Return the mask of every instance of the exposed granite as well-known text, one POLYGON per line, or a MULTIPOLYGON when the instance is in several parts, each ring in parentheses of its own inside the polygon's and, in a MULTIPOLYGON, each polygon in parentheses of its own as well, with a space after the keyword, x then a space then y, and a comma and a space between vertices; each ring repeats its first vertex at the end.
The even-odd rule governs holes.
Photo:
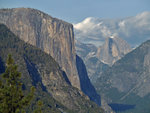
MULTIPOLYGON (((48 113, 51 112, 51 108, 51 106, 55 106, 54 105, 50 105, 47 100, 49 99, 49 97, 52 97, 59 102, 72 111, 68 113, 89 113, 87 112, 94 113, 101 113, 104 111, 94 103, 89 100, 89 99, 83 92, 69 84, 66 80, 64 76, 65 73, 62 71, 58 64, 52 57, 41 50, 21 40, 17 37, 5 26, 0 24, 0 69, 4 69, 5 62, 8 54, 11 54, 15 60, 15 63, 18 64, 19 72, 23 73, 22 74, 22 81, 26 90, 29 90, 32 85, 34 85, 38 94, 39 94, 38 90, 41 89, 41 92, 45 93, 48 95, 46 100, 41 100, 43 101, 45 110, 46 110, 45 106, 49 107, 50 109, 48 113)), ((57 107, 55 108, 59 109, 60 105, 56 105, 57 107)), ((42 95, 41 98, 45 98, 44 95, 42 95)))
POLYGON ((52 56, 59 64, 66 73, 72 85, 80 89, 80 84, 78 75, 76 67, 76 56, 74 44, 74 39, 73 26, 70 24, 61 20, 52 17, 40 11, 34 9, 26 8, 16 8, 12 9, 1 9, 0 12, 0 23, 3 23, 9 27, 11 31, 12 31, 23 40, 41 49, 52 56))
MULTIPOLYGON (((61 68, 66 74, 66 80, 70 83, 75 87, 82 90, 85 94, 87 94, 87 95, 94 100, 98 98, 96 97, 97 93, 91 91, 96 91, 88 88, 90 84, 88 84, 88 86, 84 85, 84 89, 87 89, 87 91, 83 91, 81 87, 80 82, 85 78, 79 78, 78 72, 77 70, 76 55, 74 43, 74 35, 73 28, 72 24, 70 24, 61 20, 52 17, 40 11, 34 9, 26 8, 15 8, 13 9, 1 9, 0 12, 0 23, 3 23, 7 25, 10 30, 18 36, 22 40, 37 47, 41 49, 45 52, 51 55, 59 64, 61 68)), ((45 79, 44 83, 47 84, 50 82, 49 79, 45 79)), ((101 101, 100 100, 96 100, 97 104, 101 103, 97 101, 101 101)), ((81 76, 85 76, 89 77, 87 75, 83 75, 81 76)), ((53 73, 49 74, 53 76, 53 73)), ((56 78, 51 78, 54 79, 56 78)))
POLYGON ((122 39, 117 37, 112 38, 108 37, 110 38, 106 38, 106 40, 104 44, 98 48, 97 52, 96 56, 97 54, 98 60, 99 58, 102 62, 111 66, 112 65, 118 60, 126 54, 131 51, 131 47, 130 46, 126 41, 122 39))
POLYGON ((95 86, 97 90, 99 93, 104 95, 111 100, 112 100, 113 103, 122 103, 136 105, 136 108, 131 112, 141 113, 141 112, 145 113, 150 110, 148 105, 150 104, 148 103, 143 105, 145 106, 143 108, 142 104, 148 102, 150 93, 150 47, 150 40, 148 40, 132 51, 119 60, 111 67, 106 71, 102 73, 95 84, 95 86))

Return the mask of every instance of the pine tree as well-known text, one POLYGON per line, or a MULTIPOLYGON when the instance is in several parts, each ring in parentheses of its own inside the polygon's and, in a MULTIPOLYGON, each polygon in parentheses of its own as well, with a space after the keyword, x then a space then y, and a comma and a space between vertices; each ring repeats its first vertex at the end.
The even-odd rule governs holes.
POLYGON ((36 113, 42 113, 42 108, 43 104, 41 100, 40 99, 37 103, 37 107, 39 107, 33 112, 36 113))
POLYGON ((31 87, 31 89, 30 93, 26 96, 23 94, 22 85, 21 80, 20 82, 21 77, 21 73, 17 71, 17 65, 15 65, 14 60, 13 60, 11 55, 9 55, 7 61, 6 65, 6 69, 4 73, 2 75, 2 80, 0 82, 0 113, 25 113, 25 109, 30 103, 34 95, 35 89, 34 87, 31 87))

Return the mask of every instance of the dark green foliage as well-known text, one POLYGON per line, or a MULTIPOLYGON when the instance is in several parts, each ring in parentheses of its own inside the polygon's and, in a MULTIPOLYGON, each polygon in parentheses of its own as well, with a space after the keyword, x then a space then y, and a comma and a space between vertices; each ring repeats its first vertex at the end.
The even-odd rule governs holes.
POLYGON ((42 108, 43 104, 42 101, 39 100, 37 103, 38 108, 33 112, 35 113, 42 113, 42 108))
POLYGON ((18 113, 23 112, 25 111, 25 107, 29 105, 33 97, 35 90, 35 88, 33 87, 31 87, 31 91, 26 97, 23 93, 22 88, 22 84, 20 80, 21 78, 21 74, 17 69, 17 65, 15 65, 14 61, 11 56, 12 55, 9 55, 7 61, 6 65, 6 69, 4 73, 1 75, 4 80, 3 81, 5 82, 0 82, 1 83, 0 86, 0 113, 18 113))
POLYGON ((149 62, 150 44, 150 40, 148 40, 132 51, 126 55, 118 61, 111 67, 101 74, 96 83, 94 84, 98 91, 100 95, 101 94, 105 95, 105 98, 109 98, 110 99, 112 103, 127 104, 132 105, 136 105, 135 108, 128 111, 125 111, 125 113, 132 113, 130 112, 137 113, 149 113, 150 111, 150 106, 149 108, 150 102, 150 93, 144 91, 150 91, 146 89, 149 89, 149 71, 150 67, 149 62), (122 89, 122 91, 118 90, 121 89, 122 89), (140 95, 138 94, 142 94, 142 96, 140 95), (117 85, 113 84, 116 83, 117 85))
MULTIPOLYGON (((48 73, 53 70, 57 70, 58 67, 59 69, 58 65, 50 56, 43 52, 39 49, 32 46, 22 41, 11 32, 5 25, 1 24, 0 25, 0 66, 2 70, 0 72, 1 72, 0 74, 5 71, 5 69, 4 65, 6 60, 7 54, 8 53, 10 53, 13 57, 16 62, 17 66, 18 64, 18 69, 22 74, 21 78, 21 82, 23 83, 23 92, 26 96, 30 91, 29 89, 33 86, 34 80, 32 80, 32 74, 30 75, 29 76, 28 69, 25 63, 25 59, 26 59, 30 62, 37 63, 41 63, 43 68, 47 67, 47 73, 48 73)), ((70 113, 74 113, 70 110, 69 110, 53 98, 47 91, 43 91, 43 90, 41 87, 41 82, 39 86, 38 84, 35 88, 36 88, 35 94, 30 106, 28 107, 27 107, 26 111, 27 113, 31 113, 32 111, 36 110, 38 100, 41 100, 43 103, 42 112, 45 113, 61 113, 61 111, 55 106, 56 104, 64 111, 66 111, 70 113)), ((1 76, 0 78, 1 80, 1 76)))
MULTIPOLYGON (((60 82, 65 83, 65 80, 61 74, 61 71, 59 66, 53 58, 39 49, 27 43, 26 43, 18 38, 4 25, 0 25, 0 54, 1 66, 5 64, 7 53, 13 54, 12 55, 15 61, 18 66, 18 70, 22 73, 21 80, 23 84, 23 93, 27 96, 30 91, 30 87, 34 86, 36 89, 33 100, 31 101, 31 105, 25 109, 27 113, 31 113, 38 108, 37 104, 40 99, 43 103, 42 110, 43 113, 78 113, 76 112, 85 113, 89 113, 87 112, 94 113, 102 113, 102 109, 95 104, 88 100, 88 101, 83 98, 81 98, 81 95, 76 95, 76 99, 74 101, 80 104, 81 102, 81 104, 77 109, 71 110, 58 102, 59 100, 57 101, 52 97, 51 92, 46 91, 51 89, 49 88, 54 87, 54 83, 55 84, 62 83, 60 82), (47 76, 52 72, 60 72, 59 76, 58 74, 54 75, 61 80, 58 83, 53 81, 49 81, 49 85, 48 88, 43 86, 42 78, 45 74, 47 76)), ((60 90, 64 91, 63 88, 66 88, 70 93, 70 89, 73 93, 78 91, 77 89, 75 90, 72 86, 68 85, 68 88, 64 87, 63 84, 62 85, 62 89, 60 89, 60 86, 55 85, 55 87, 59 89, 60 90)), ((52 91, 55 92, 55 91, 56 90, 52 91)), ((68 101, 70 100, 65 100, 68 101)))

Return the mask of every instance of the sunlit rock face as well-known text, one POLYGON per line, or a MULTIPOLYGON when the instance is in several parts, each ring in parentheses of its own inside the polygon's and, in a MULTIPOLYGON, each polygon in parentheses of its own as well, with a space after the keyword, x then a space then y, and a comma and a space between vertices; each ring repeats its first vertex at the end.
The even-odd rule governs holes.
POLYGON ((116 37, 108 37, 110 38, 106 38, 105 43, 103 45, 98 48, 96 55, 102 62, 111 66, 112 65, 118 60, 126 54, 131 51, 131 47, 130 46, 127 42, 120 38, 116 37))
MULTIPOLYGON (((25 8, 15 8, 13 9, 1 9, 0 12, 0 23, 7 25, 7 26, 15 35, 19 36, 20 39, 41 49, 45 52, 51 55, 59 65, 61 68, 65 73, 71 85, 83 91, 89 98, 95 102, 100 105, 100 98, 98 94, 96 92, 89 79, 88 78, 87 74, 83 73, 79 70, 82 65, 78 65, 78 71, 77 68, 77 64, 80 64, 75 62, 77 61, 74 42, 74 38, 73 25, 69 23, 63 21, 52 17, 42 12, 35 9, 25 8), (83 81, 84 77, 88 80, 84 86, 84 89, 80 81, 83 81), (85 76, 83 77, 80 76, 85 76)), ((43 83, 49 83, 48 79, 43 83)))
POLYGON ((80 84, 76 67, 76 56, 74 44, 74 39, 73 26, 70 24, 61 20, 52 17, 40 11, 34 9, 26 8, 16 8, 14 9, 4 9, 0 10, 0 23, 3 23, 9 27, 11 31, 12 31, 23 40, 26 42, 31 44, 41 49, 52 56, 59 64, 66 73, 72 85, 80 89, 80 84))

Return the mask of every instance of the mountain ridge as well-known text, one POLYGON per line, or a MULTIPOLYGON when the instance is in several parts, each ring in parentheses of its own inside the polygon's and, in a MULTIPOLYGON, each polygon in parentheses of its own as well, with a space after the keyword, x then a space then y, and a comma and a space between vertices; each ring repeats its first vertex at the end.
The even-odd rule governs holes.
POLYGON ((105 42, 102 46, 98 47, 97 47, 92 44, 88 44, 82 43, 78 41, 76 41, 76 49, 77 53, 84 61, 87 68, 89 78, 91 79, 92 83, 94 83, 97 78, 103 71, 107 70, 107 68, 112 66, 115 62, 121 58, 126 54, 131 51, 130 45, 125 41, 122 39, 118 37, 110 37, 106 38, 105 42))
POLYGON ((3 23, 9 27, 11 31, 12 31, 23 40, 31 44, 40 48, 44 51, 49 54, 56 60, 66 73, 73 86, 80 88, 80 85, 76 67, 75 56, 74 41, 73 26, 70 24, 61 20, 52 17, 38 10, 33 9, 29 8, 16 8, 12 9, 4 9, 0 10, 0 22, 3 23), (66 55, 66 57, 62 56, 66 55))
MULTIPOLYGON (((98 107, 95 103, 91 102, 87 96, 82 92, 68 83, 64 77, 64 73, 61 69, 56 61, 49 55, 38 48, 35 47, 21 40, 4 25, 0 24, 0 55, 0 69, 4 69, 4 67, 7 56, 8 53, 12 55, 15 60, 19 70, 22 74, 22 79, 21 79, 24 85, 24 89, 29 90, 32 85, 34 85, 37 89, 36 93, 36 97, 34 101, 41 99, 44 103, 43 109, 45 113, 53 112, 54 113, 66 112, 73 113, 79 112, 80 113, 86 113, 90 111, 91 112, 99 113, 103 112, 101 108, 98 107)), ((28 109, 30 113, 32 111, 35 104, 35 102, 34 102, 32 106, 28 109)))
POLYGON ((114 103, 122 103, 136 105, 135 109, 131 110, 130 112, 142 113, 140 112, 146 113, 150 110, 148 106, 146 106, 150 104, 146 101, 149 100, 150 91, 150 87, 149 83, 150 79, 149 75, 150 69, 149 71, 150 63, 149 57, 150 55, 150 40, 148 40, 132 51, 127 54, 122 58, 115 63, 115 64, 100 75, 96 83, 94 84, 98 92, 99 90, 99 94, 104 95, 106 96, 109 103, 113 102, 114 103), (143 105, 144 101, 146 103, 148 103, 143 105))
MULTIPOLYGON (((22 40, 30 44, 39 48, 45 52, 51 55, 58 63, 62 70, 66 73, 66 77, 71 84, 73 86, 79 89, 81 89, 80 79, 83 79, 83 77, 79 78, 77 67, 76 58, 76 53, 74 43, 74 38, 73 25, 69 23, 63 21, 52 17, 38 10, 29 8, 15 8, 13 9, 1 9, 0 12, 0 23, 2 23, 6 25, 10 30, 22 40)), ((97 100, 95 99, 99 96, 91 97, 92 95, 97 95, 95 89, 90 90, 89 88, 89 91, 83 93, 88 94, 90 94, 88 96, 93 99, 91 100, 97 100)), ((86 81, 88 82, 84 85, 88 90, 87 86, 91 85, 92 86, 89 87, 94 88, 90 81, 86 81)), ((96 103, 100 105, 100 102, 96 103)), ((85 74, 81 72, 80 74, 85 74)))

